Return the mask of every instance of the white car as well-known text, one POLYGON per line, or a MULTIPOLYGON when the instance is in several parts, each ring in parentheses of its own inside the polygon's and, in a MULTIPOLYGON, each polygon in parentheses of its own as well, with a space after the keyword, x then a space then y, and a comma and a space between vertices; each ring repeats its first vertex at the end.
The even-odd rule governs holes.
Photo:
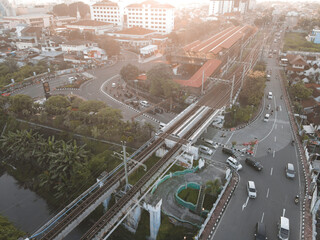
POLYGON ((144 107, 148 107, 151 105, 147 102, 149 101, 140 101, 140 105, 144 107))
POLYGON ((227 161, 226 161, 228 165, 229 165, 233 168, 238 171, 242 169, 242 165, 234 158, 230 156, 231 157, 228 157, 227 161))
POLYGON ((268 95, 268 99, 272 99, 273 97, 273 96, 272 92, 269 92, 268 95))
POLYGON ((256 184, 252 181, 248 181, 247 185, 247 189, 249 198, 255 198, 257 197, 257 193, 255 185, 256 184))
POLYGON ((209 148, 203 145, 201 145, 199 146, 199 150, 202 154, 203 153, 207 155, 212 155, 213 153, 213 151, 209 148))

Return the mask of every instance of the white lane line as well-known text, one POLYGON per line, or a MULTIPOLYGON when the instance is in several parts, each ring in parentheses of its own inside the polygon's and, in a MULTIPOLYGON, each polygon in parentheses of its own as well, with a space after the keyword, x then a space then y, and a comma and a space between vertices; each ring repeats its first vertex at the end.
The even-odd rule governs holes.
POLYGON ((273 158, 275 158, 275 149, 273 152, 273 158))
POLYGON ((232 137, 234 133, 233 131, 229 138, 225 144, 226 146, 228 143, 232 137))
POLYGON ((266 196, 267 199, 269 195, 269 190, 271 189, 268 188, 266 196))
POLYGON ((274 141, 276 142, 277 141, 277 137, 275 135, 274 141))
MULTIPOLYGON (((275 112, 275 115, 273 124, 271 129, 267 135, 259 141, 260 143, 266 139, 272 132, 274 128, 277 121, 277 112, 275 112)), ((274 97, 274 106, 276 106, 276 101, 274 97)))
POLYGON ((245 203, 242 205, 242 212, 246 206, 247 206, 249 198, 249 196, 248 196, 245 203))
POLYGON ((261 220, 261 223, 263 223, 264 216, 264 212, 263 212, 261 220))
POLYGON ((272 177, 273 172, 273 168, 271 168, 270 176, 271 175, 272 177))

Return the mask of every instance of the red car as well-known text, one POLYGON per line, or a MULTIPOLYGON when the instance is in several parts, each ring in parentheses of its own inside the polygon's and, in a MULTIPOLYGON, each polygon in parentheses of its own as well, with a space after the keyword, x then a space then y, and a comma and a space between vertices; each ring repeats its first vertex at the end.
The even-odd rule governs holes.
POLYGON ((10 93, 3 93, 0 95, 5 96, 10 96, 12 94, 10 93))

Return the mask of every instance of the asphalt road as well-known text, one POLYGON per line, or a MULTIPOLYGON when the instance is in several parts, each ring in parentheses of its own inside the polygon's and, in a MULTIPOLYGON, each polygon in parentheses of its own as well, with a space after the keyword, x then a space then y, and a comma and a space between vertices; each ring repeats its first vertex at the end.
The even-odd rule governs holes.
MULTIPOLYGON (((117 82, 118 84, 120 80, 119 73, 121 68, 129 63, 137 66, 141 70, 148 71, 153 65, 162 60, 161 58, 147 63, 139 63, 136 54, 128 51, 122 51, 122 59, 112 66, 107 66, 97 69, 86 71, 96 77, 95 79, 81 86, 80 90, 58 90, 52 91, 53 94, 67 94, 72 93, 88 100, 97 100, 105 102, 109 106, 121 110, 124 121, 130 120, 133 116, 137 115, 137 111, 135 111, 114 99, 110 97, 108 92, 103 91, 102 85, 111 89, 112 82, 117 82)), ((136 121, 150 123, 157 127, 158 123, 151 118, 153 118, 161 122, 167 123, 176 116, 171 113, 164 113, 162 114, 150 115, 150 117, 140 116, 136 118, 136 121)), ((44 97, 43 88, 41 84, 30 86, 15 93, 16 94, 25 94, 35 98, 39 98, 44 97)), ((50 85, 51 91, 57 87, 62 85, 67 82, 68 78, 75 74, 68 74, 56 78, 50 81, 50 85)))
MULTIPOLYGON (((268 239, 277 239, 278 223, 280 218, 283 214, 290 219, 290 239, 300 239, 301 218, 300 214, 301 206, 294 203, 294 198, 301 190, 300 182, 301 176, 299 167, 296 147, 291 145, 292 135, 287 111, 284 102, 280 97, 282 94, 279 79, 279 69, 275 58, 266 58, 267 68, 271 70, 271 81, 267 83, 265 94, 272 90, 273 96, 272 100, 265 98, 264 102, 265 106, 271 103, 271 109, 267 111, 266 107, 256 121, 246 128, 233 132, 228 133, 222 142, 229 144, 234 140, 239 144, 257 139, 258 143, 255 149, 255 158, 263 164, 264 168, 262 172, 258 172, 246 165, 243 156, 241 161, 243 168, 240 172, 240 182, 219 224, 217 229, 211 239, 218 240, 228 240, 237 239, 241 240, 254 239, 254 227, 257 222, 263 222, 266 226, 268 239), (257 189, 257 199, 248 199, 246 185, 249 180, 254 181, 257 189), (293 164, 298 173, 293 180, 287 179, 285 175, 285 167, 288 162, 293 164), (266 113, 270 113, 274 110, 269 122, 264 122, 263 118, 266 113), (271 153, 266 152, 271 147, 271 153)), ((226 157, 218 150, 213 157, 221 161, 225 161, 226 157)), ((276 45, 271 45, 273 49, 278 49, 276 45)))

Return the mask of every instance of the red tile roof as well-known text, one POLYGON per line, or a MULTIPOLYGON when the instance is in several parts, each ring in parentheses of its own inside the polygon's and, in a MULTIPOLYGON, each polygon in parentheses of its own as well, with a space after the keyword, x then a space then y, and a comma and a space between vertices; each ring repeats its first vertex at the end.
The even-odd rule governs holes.
POLYGON ((143 28, 139 27, 131 27, 133 28, 128 28, 120 31, 114 32, 119 34, 134 35, 145 35, 153 33, 156 33, 156 31, 143 28))
POLYGON ((147 79, 147 75, 146 74, 142 74, 138 76, 137 79, 137 80, 146 81, 147 79))
POLYGON ((93 20, 83 20, 79 21, 71 23, 66 24, 66 25, 81 26, 91 26, 91 27, 95 26, 99 26, 114 25, 111 23, 104 22, 93 20))
POLYGON ((173 80, 176 82, 184 86, 197 88, 201 87, 202 83, 202 78, 204 73, 204 83, 207 79, 207 77, 210 77, 217 69, 221 64, 222 63, 220 60, 214 59, 210 59, 212 60, 208 60, 189 80, 173 80))
POLYGON ((172 5, 168 4, 162 4, 152 0, 150 0, 140 3, 131 4, 126 7, 129 8, 143 8, 143 5, 148 6, 149 4, 151 8, 175 8, 172 5))

